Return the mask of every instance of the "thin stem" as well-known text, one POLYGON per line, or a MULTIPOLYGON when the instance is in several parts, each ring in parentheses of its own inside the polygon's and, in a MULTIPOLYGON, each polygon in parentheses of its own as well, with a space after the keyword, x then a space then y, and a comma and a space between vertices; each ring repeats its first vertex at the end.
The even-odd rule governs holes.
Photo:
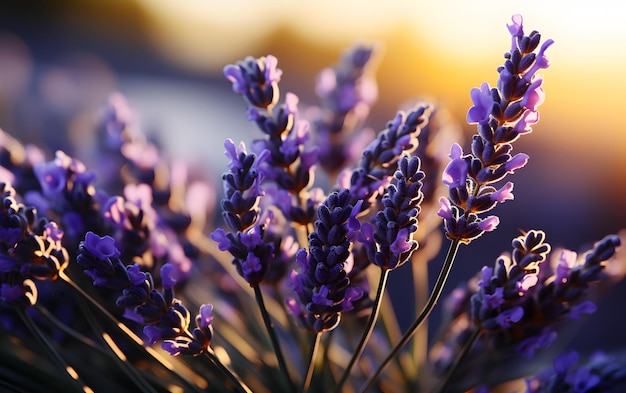
POLYGON ((311 383, 312 378, 315 365, 315 359, 316 359, 322 333, 320 331, 314 335, 310 350, 309 357, 309 363, 306 374, 304 379, 302 388, 301 393, 307 393, 311 383))
POLYGON ((381 302, 385 289, 388 277, 391 270, 387 269, 383 269, 381 272, 376 296, 372 311, 369 318, 364 332, 359 343, 351 358, 334 390, 335 393, 339 393, 343 385, 348 378, 352 369, 362 354, 371 335, 379 314, 381 302))
POLYGON ((362 392, 366 391, 377 378, 388 364, 410 340, 417 330, 430 314, 434 308, 439 299, 446 282, 449 275, 460 244, 459 240, 455 239, 451 243, 442 268, 436 282, 425 306, 414 322, 403 336, 400 341, 392 350, 388 356, 383 361, 375 373, 369 377, 360 390, 362 392))
POLYGON ((464 344, 464 346, 452 365, 451 365, 446 374, 440 387, 435 391, 440 393, 444 392, 446 388, 458 367, 469 352, 475 343, 478 339, 482 331, 477 328, 472 333, 472 334, 464 344))
POLYGON ((81 310, 92 330, 101 337, 102 341, 106 344, 114 358, 116 363, 120 368, 136 385, 140 392, 148 393, 156 393, 156 391, 145 379, 133 365, 128 362, 124 354, 105 331, 95 318, 91 310, 89 310, 83 299, 78 299, 81 310))
POLYGON ((70 380, 76 391, 81 392, 93 392, 80 378, 74 369, 70 366, 67 363, 52 344, 45 336, 37 326, 29 315, 21 307, 16 307, 15 309, 17 313, 41 347, 43 347, 54 362, 70 380))
POLYGON ((45 307, 37 303, 34 307, 42 316, 56 328, 85 345, 90 347, 105 356, 110 357, 114 357, 114 355, 100 346, 100 345, 90 338, 85 336, 79 332, 75 330, 60 320, 55 316, 45 307))
POLYGON ((95 307, 121 331, 127 336, 139 347, 156 361, 168 370, 182 382, 194 391, 199 393, 202 392, 201 387, 195 383, 207 384, 203 379, 199 380, 194 383, 187 378, 175 369, 174 366, 151 347, 145 346, 143 340, 129 328, 126 325, 119 321, 111 313, 92 297, 87 293, 67 275, 64 271, 59 271, 59 278, 67 283, 82 296, 90 302, 95 307))
POLYGON ((241 393, 252 393, 252 391, 239 377, 232 373, 228 367, 222 363, 215 353, 211 348, 208 348, 205 354, 210 360, 219 370, 223 374, 234 384, 237 391, 241 393))
POLYGON ((286 365, 278 339, 268 312, 265 306, 262 293, 258 284, 253 286, 257 303, 261 312, 263 319, 265 325, 269 336, 282 373, 287 381, 291 391, 295 391, 295 387, 292 382, 286 365))

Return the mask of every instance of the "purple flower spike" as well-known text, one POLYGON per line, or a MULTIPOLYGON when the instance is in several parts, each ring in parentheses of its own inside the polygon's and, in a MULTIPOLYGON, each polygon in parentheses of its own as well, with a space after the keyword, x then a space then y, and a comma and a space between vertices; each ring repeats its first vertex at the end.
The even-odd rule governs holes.
POLYGON ((498 258, 494 267, 483 267, 481 271, 481 280, 478 285, 479 289, 471 298, 471 314, 476 325, 486 331, 497 331, 510 328, 519 323, 525 316, 524 305, 532 296, 529 289, 537 283, 538 265, 545 260, 550 250, 550 246, 544 242, 545 236, 541 231, 532 231, 513 240, 513 251, 510 257, 504 254, 498 258))
POLYGON ((542 77, 534 77, 536 70, 549 65, 544 53, 553 41, 547 41, 539 51, 539 61, 533 52, 539 44, 540 36, 536 31, 527 36, 523 35, 523 18, 519 15, 513 15, 511 24, 507 25, 512 37, 511 50, 505 54, 505 64, 498 68, 499 78, 494 89, 485 82, 478 88, 473 88, 470 93, 473 104, 466 115, 468 123, 477 125, 478 132, 472 138, 471 153, 464 156, 460 147, 453 146, 450 156, 451 160, 443 173, 442 181, 449 189, 448 203, 440 203, 439 216, 443 218, 447 237, 467 244, 487 231, 493 231, 499 222, 496 216, 481 218, 482 214, 494 208, 496 204, 513 199, 512 189, 514 184, 508 181, 502 188, 495 185, 509 175, 526 165, 529 156, 523 153, 513 154, 513 143, 520 135, 532 132, 531 126, 538 122, 539 116, 536 109, 543 103, 545 96, 542 77))
POLYGON ((296 255, 296 261, 301 267, 301 271, 290 273, 291 285, 297 296, 298 305, 294 299, 288 300, 287 304, 301 326, 314 333, 332 330, 338 325, 342 312, 352 308, 352 302, 357 300, 358 291, 348 291, 350 282, 345 269, 346 262, 350 256, 351 243, 348 238, 348 221, 355 207, 350 204, 350 191, 345 189, 340 192, 332 192, 318 209, 318 219, 315 224, 315 229, 309 237, 309 253, 304 249, 299 250, 296 255))

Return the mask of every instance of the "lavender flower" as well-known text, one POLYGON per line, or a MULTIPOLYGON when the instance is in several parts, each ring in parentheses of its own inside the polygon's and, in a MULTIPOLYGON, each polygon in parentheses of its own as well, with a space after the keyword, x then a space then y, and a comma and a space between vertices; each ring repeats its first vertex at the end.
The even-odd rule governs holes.
POLYGON ((470 95, 474 106, 468 111, 467 122, 478 124, 478 133, 472 137, 471 154, 464 154, 460 146, 453 145, 450 152, 450 162, 444 172, 442 180, 449 188, 449 197, 440 199, 439 216, 443 218, 447 237, 466 244, 486 232, 494 230, 500 222, 496 216, 481 217, 480 215, 494 208, 496 204, 512 199, 513 183, 509 182, 497 190, 493 185, 526 164, 528 156, 522 152, 512 156, 512 143, 521 135, 531 132, 530 126, 538 120, 537 108, 543 101, 542 77, 535 72, 550 65, 543 52, 554 42, 548 39, 541 47, 538 54, 533 53, 540 41, 540 36, 536 31, 527 36, 523 36, 522 19, 516 14, 509 29, 513 37, 511 50, 505 54, 506 60, 504 66, 497 68, 500 75, 496 88, 490 88, 487 83, 483 83, 480 88, 473 88, 470 95))
POLYGON ((362 229, 363 235, 363 241, 370 261, 383 269, 394 269, 405 263, 418 246, 417 241, 413 240, 413 236, 418 227, 417 218, 423 198, 421 190, 424 173, 420 171, 420 160, 416 157, 409 158, 405 155, 398 163, 398 169, 395 174, 396 182, 388 187, 382 198, 383 209, 379 211, 372 219, 374 226, 364 225, 362 229))
POLYGON ((298 299, 288 299, 288 305, 291 311, 302 326, 313 333, 317 333, 334 329, 338 325, 343 311, 349 311, 352 307, 351 302, 362 297, 357 293, 348 292, 350 282, 347 276, 344 266, 350 254, 351 243, 348 237, 350 231, 358 230, 360 225, 355 217, 360 208, 360 203, 354 206, 350 204, 350 192, 346 189, 339 192, 332 192, 318 209, 318 219, 315 224, 315 230, 309 237, 309 252, 302 248, 296 255, 296 260, 301 268, 301 272, 291 271, 290 278, 292 287, 298 296, 298 299))
POLYGON ((304 146, 310 137, 308 122, 296 120, 298 97, 292 93, 287 93, 283 104, 275 107, 280 98, 278 83, 282 71, 276 68, 277 60, 273 55, 256 59, 249 58, 234 65, 229 65, 224 68, 224 74, 233 84, 233 90, 237 93, 242 94, 248 104, 248 119, 255 122, 267 138, 254 140, 253 151, 259 155, 270 152, 259 168, 265 180, 274 182, 277 187, 275 192, 269 195, 281 202, 277 204, 285 217, 291 221, 304 225, 311 224, 316 207, 306 202, 311 200, 309 193, 314 178, 313 173, 314 166, 317 162, 317 148, 304 146))
POLYGON ((339 180, 339 186, 351 188, 352 204, 359 200, 363 200, 361 208, 365 212, 389 184, 397 167, 397 163, 403 154, 413 152, 418 146, 418 137, 421 128, 427 124, 431 109, 428 105, 420 106, 406 114, 402 111, 398 112, 395 118, 387 123, 387 128, 379 133, 366 149, 357 167, 351 173, 349 178, 345 177, 339 180))
POLYGON ((209 304, 204 304, 200 306, 199 312, 195 318, 196 328, 191 332, 192 338, 185 336, 179 336, 174 339, 167 339, 163 341, 163 349, 167 351, 174 356, 197 356, 205 352, 210 345, 213 335, 213 305, 209 304))
POLYGON ((242 61, 238 61, 235 65, 227 65, 224 69, 224 74, 233 84, 233 91, 244 96, 247 102, 253 107, 266 108, 274 104, 278 98, 277 89, 277 85, 280 80, 283 71, 277 68, 277 58, 271 55, 256 59, 252 57, 248 57, 242 61))
POLYGON ((626 374, 624 367, 626 359, 623 353, 615 354, 608 354, 600 352, 593 354, 591 358, 581 363, 579 354, 574 351, 567 351, 554 358, 553 367, 538 373, 536 377, 526 380, 527 388, 526 393, 562 393, 620 392, 626 387, 626 374))
POLYGON ((226 154, 231 160, 229 165, 230 171, 223 176, 226 198, 222 200, 223 218, 232 231, 227 232, 220 228, 216 229, 211 235, 211 239, 217 242, 220 250, 230 252, 238 272, 251 286, 255 286, 262 281, 274 255, 274 244, 264 242, 265 223, 258 224, 260 211, 258 204, 262 193, 260 186, 262 177, 258 169, 259 164, 264 160, 267 154, 263 154, 258 158, 253 154, 248 154, 243 143, 236 149, 232 140, 227 140, 225 144, 226 154))
POLYGON ((537 349, 544 348, 550 345, 556 337, 556 327, 566 319, 580 319, 581 314, 589 314, 595 312, 597 306, 590 300, 586 299, 589 285, 603 278, 603 271, 607 263, 621 243, 620 238, 616 235, 609 235, 595 244, 594 248, 579 258, 575 252, 563 250, 558 257, 558 263, 553 274, 544 273, 541 280, 533 290, 533 295, 526 307, 528 311, 524 318, 524 324, 512 335, 525 338, 517 346, 517 351, 528 357, 532 356, 537 349))
POLYGON ((186 307, 174 297, 174 287, 177 282, 177 268, 169 263, 162 266, 160 272, 162 291, 156 289, 151 274, 141 271, 139 264, 124 266, 119 258, 120 252, 115 245, 113 237, 108 236, 101 237, 89 231, 80 246, 77 262, 84 268, 84 272, 94 280, 94 285, 122 291, 115 301, 117 305, 126 309, 125 316, 146 326, 143 330, 149 344, 165 339, 162 347, 175 355, 199 355, 209 346, 212 335, 211 312, 207 305, 201 308, 194 333, 189 333, 190 314, 186 307))
POLYGON ((2 286, 2 301, 6 304, 15 304, 23 307, 34 305, 37 301, 37 293, 36 282, 46 280, 56 280, 61 271, 65 269, 69 262, 69 253, 62 244, 63 232, 56 223, 44 218, 38 217, 36 209, 29 207, 17 202, 15 191, 12 187, 0 182, 0 188, 2 196, 2 206, 0 210, 0 282, 2 286))
POLYGON ((35 205, 42 213, 55 217, 59 217, 58 221, 62 223, 66 233, 66 240, 68 244, 77 244, 86 231, 99 229, 102 225, 98 211, 102 200, 104 196, 95 189, 96 173, 87 170, 86 166, 79 160, 71 157, 62 151, 57 151, 54 160, 46 163, 42 162, 35 165, 34 172, 41 186, 41 193, 34 191, 27 192, 24 196, 25 202, 35 205))
POLYGON ((314 108, 315 116, 313 121, 314 133, 317 143, 320 147, 319 160, 321 167, 330 173, 335 174, 354 158, 352 146, 359 137, 355 135, 360 125, 367 116, 377 96, 377 88, 376 83, 370 75, 373 68, 374 47, 370 46, 357 45, 344 52, 339 63, 333 67, 328 67, 320 72, 317 79, 316 92, 321 100, 320 108, 314 108))
POLYGON ((482 279, 478 284, 480 288, 478 292, 471 297, 471 312, 473 320, 480 329, 487 330, 497 330, 510 327, 520 321, 524 315, 524 307, 525 297, 530 295, 529 290, 538 283, 539 266, 546 258, 551 248, 549 244, 545 243, 545 232, 532 230, 521 236, 514 239, 512 244, 514 248, 511 257, 503 255, 499 257, 494 268, 484 266, 481 272, 482 279))

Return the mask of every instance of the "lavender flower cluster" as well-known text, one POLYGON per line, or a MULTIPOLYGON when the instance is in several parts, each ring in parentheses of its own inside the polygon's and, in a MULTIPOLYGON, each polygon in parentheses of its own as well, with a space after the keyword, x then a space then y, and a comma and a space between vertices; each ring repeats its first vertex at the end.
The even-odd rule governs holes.
POLYGON ((626 357, 621 352, 599 353, 579 362, 584 355, 559 348, 573 322, 596 312, 598 291, 622 278, 614 267, 624 262, 619 235, 607 235, 584 253, 553 248, 542 230, 528 229, 512 240, 512 251, 499 256, 444 299, 439 333, 427 347, 407 345, 424 326, 443 295, 460 247, 473 247, 477 238, 497 229, 500 219, 493 211, 498 205, 514 199, 511 176, 526 165, 530 156, 512 151, 516 140, 531 133, 545 96, 541 71, 550 65, 546 52, 553 43, 534 31, 525 35, 521 16, 515 15, 508 27, 512 42, 493 88, 487 82, 472 90, 467 122, 477 127, 466 153, 458 142, 446 147, 441 143, 458 137, 445 109, 420 102, 408 111, 398 111, 375 136, 364 125, 378 93, 373 73, 378 51, 375 46, 359 45, 346 51, 337 65, 322 70, 317 81, 318 104, 299 111, 300 99, 290 92, 280 95, 282 71, 275 56, 250 57, 224 67, 224 76, 244 101, 249 119, 260 132, 250 143, 224 141, 227 169, 222 176, 221 216, 213 213, 217 187, 191 175, 186 164, 168 162, 153 141, 141 132, 123 95, 113 93, 93 134, 98 146, 88 154, 57 151, 49 162, 44 149, 24 144, 0 130, 0 312, 3 357, 0 386, 8 391, 95 391, 188 392, 426 391, 617 392, 626 388, 626 357), (430 292, 416 276, 414 293, 428 292, 415 311, 393 306, 386 297, 389 278, 398 271, 416 271, 436 255, 445 235, 449 242, 440 269, 438 277, 430 292), (410 314, 415 322, 401 332, 394 312, 410 314), (86 364, 99 364, 98 374, 86 364), (88 169, 81 154, 94 166, 88 169))

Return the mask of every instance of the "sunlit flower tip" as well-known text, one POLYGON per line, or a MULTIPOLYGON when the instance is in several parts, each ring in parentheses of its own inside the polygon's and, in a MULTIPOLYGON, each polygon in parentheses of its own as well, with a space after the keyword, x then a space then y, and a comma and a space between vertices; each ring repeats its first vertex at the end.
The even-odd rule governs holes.
POLYGON ((532 132, 532 128, 529 126, 536 124, 539 120, 539 111, 532 111, 527 108, 522 114, 513 127, 515 131, 521 134, 526 134, 532 132))
POLYGON ((276 82, 277 84, 280 80, 282 75, 282 69, 277 68, 278 60, 275 56, 271 55, 267 55, 265 58, 265 76, 266 82, 271 83, 269 84, 276 82))
POLYGON ((504 165, 505 170, 510 173, 512 173, 516 170, 520 169, 526 165, 529 159, 528 155, 524 153, 519 153, 514 156, 507 162, 504 165))
POLYGON ((197 315, 196 319, 196 323, 199 329, 208 329, 213 322, 214 318, 213 313, 213 304, 204 304, 200 306, 198 317, 197 315))
POLYGON ((494 102, 488 82, 484 82, 480 88, 472 88, 470 95, 473 105, 469 110, 467 114, 467 123, 472 124, 477 123, 482 124, 486 123, 489 119, 492 113, 494 102))
POLYGON ((492 231, 496 229, 499 223, 499 218, 496 216, 489 216, 482 220, 478 223, 478 227, 484 232, 488 232, 492 231))
POLYGON ((450 202, 449 199, 444 197, 440 197, 439 202, 440 207, 437 213, 438 216, 444 219, 453 219, 454 217, 452 211, 452 207, 450 202))
POLYGON ((466 187, 467 176, 468 170, 468 162, 461 158, 453 158, 448 164, 443 172, 442 177, 442 182, 450 188, 462 188, 466 187))
MULTIPOLYGON (((229 138, 226 138, 224 143, 225 151, 224 153, 229 160, 234 163, 239 161, 239 155, 242 153, 247 154, 246 148, 244 142, 240 142, 239 146, 236 146, 233 140, 229 138)), ((229 167, 231 169, 235 169, 230 167, 229 167)))
POLYGON ((538 106, 540 106, 545 100, 545 92, 542 87, 543 79, 539 78, 530 84, 525 94, 520 103, 524 107, 532 111, 537 111, 538 106))
POLYGON ((51 240, 51 241, 56 243, 61 242, 64 234, 63 230, 60 228, 56 222, 52 221, 44 225, 45 233, 46 237, 51 240))
POLYGON ((514 185, 512 182, 508 182, 498 190, 490 194, 491 200, 495 202, 502 203, 508 200, 514 200, 514 196, 512 192, 514 185))
POLYGON ((117 258, 121 255, 120 252, 115 245, 115 240, 111 236, 105 235, 103 238, 94 233, 90 231, 85 234, 84 246, 89 252, 97 258, 103 260, 109 258, 117 258))
POLYGON ((242 94, 246 92, 247 88, 245 79, 243 77, 240 67, 232 64, 228 64, 230 65, 225 66, 223 70, 223 74, 232 84, 232 88, 234 92, 238 94, 242 94))
POLYGON ((537 54, 535 62, 531 68, 524 76, 524 80, 530 80, 538 70, 542 69, 546 69, 550 67, 550 62, 549 58, 545 55, 545 51, 553 44, 554 44, 554 40, 548 38, 542 45, 538 53, 537 54))
POLYGON ((522 15, 518 14, 514 14, 511 19, 512 23, 510 24, 507 23, 507 27, 512 37, 518 37, 523 36, 523 19, 522 15))
POLYGON ((555 271, 555 283, 565 283, 567 280, 572 269, 576 262, 577 257, 577 253, 573 251, 567 250, 563 250, 559 255, 558 262, 555 271))
POLYGON ((162 287, 165 289, 170 289, 174 287, 177 281, 176 274, 177 273, 176 268, 172 263, 166 263, 161 267, 160 271, 162 283, 162 287))
POLYGON ((298 109, 299 98, 296 94, 289 92, 287 92, 285 96, 285 100, 284 104, 286 113, 290 114, 294 114, 297 113, 298 109))

